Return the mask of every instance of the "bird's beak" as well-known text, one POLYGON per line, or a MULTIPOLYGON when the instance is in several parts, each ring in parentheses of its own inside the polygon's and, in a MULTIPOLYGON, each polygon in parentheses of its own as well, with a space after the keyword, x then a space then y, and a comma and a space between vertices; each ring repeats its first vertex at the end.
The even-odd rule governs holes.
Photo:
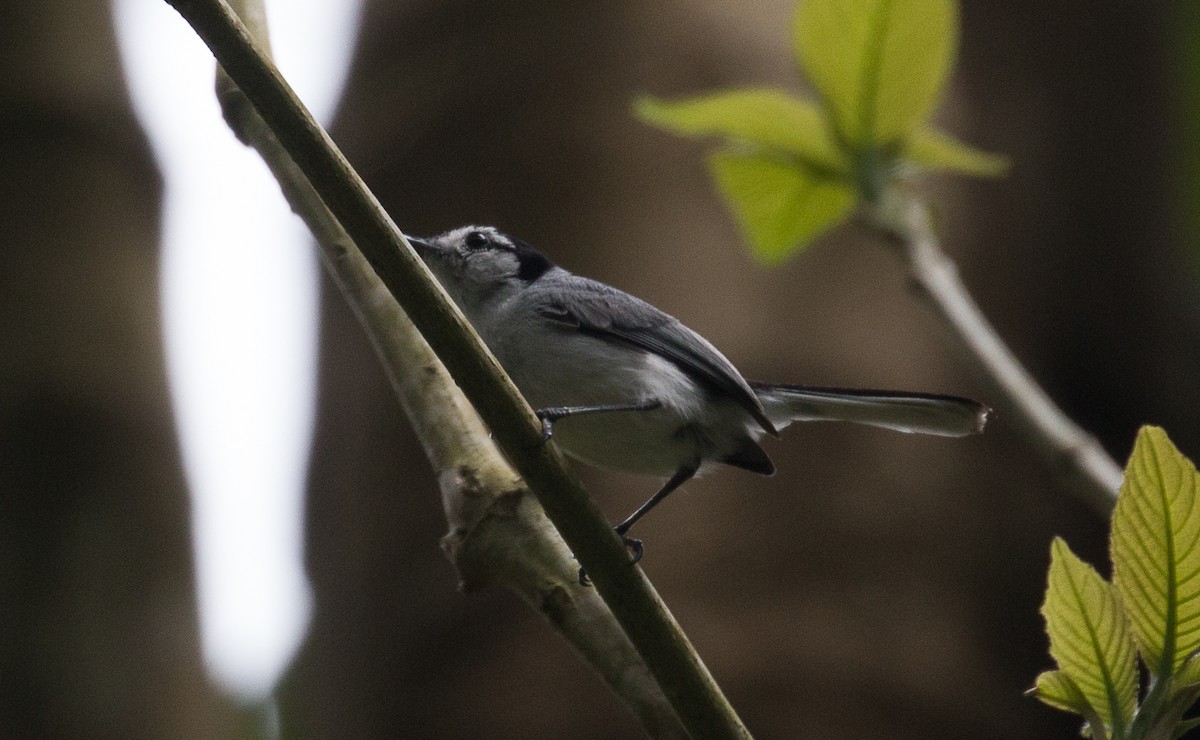
POLYGON ((435 251, 435 247, 427 241, 418 237, 405 234, 405 238, 421 258, 425 260, 429 255, 435 251))

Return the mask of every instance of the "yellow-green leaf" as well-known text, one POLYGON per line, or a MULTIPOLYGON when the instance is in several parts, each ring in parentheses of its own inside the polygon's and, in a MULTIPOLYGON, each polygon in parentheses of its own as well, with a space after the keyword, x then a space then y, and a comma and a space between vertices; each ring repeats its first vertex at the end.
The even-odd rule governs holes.
POLYGON ((1086 699, 1076 684, 1066 674, 1059 670, 1044 672, 1037 677, 1034 688, 1028 691, 1026 695, 1031 695, 1050 706, 1059 709, 1080 714, 1086 714, 1090 708, 1086 699))
POLYGON ((1055 708, 1080 714, 1087 720, 1079 735, 1097 740, 1107 740, 1108 736, 1105 725, 1094 708, 1090 706, 1077 685, 1061 671, 1047 671, 1038 676, 1034 687, 1026 692, 1026 696, 1032 696, 1055 708))
POLYGON ((1176 674, 1173 681, 1173 685, 1175 689, 1181 689, 1196 686, 1200 686, 1200 656, 1191 656, 1184 664, 1176 674))
POLYGON ((1137 645, 1150 671, 1162 679, 1175 673, 1200 646, 1200 501, 1196 500, 1200 481, 1195 466, 1176 449, 1162 429, 1149 426, 1141 428, 1130 458, 1113 517, 1110 547, 1114 566, 1114 585, 1128 614, 1137 645))
POLYGON ((1136 705, 1137 676, 1135 651, 1127 620, 1112 587, 1090 566, 1075 556, 1061 538, 1055 538, 1052 546, 1046 598, 1042 608, 1050 641, 1050 652, 1061 672, 1072 680, 1082 695, 1104 723, 1115 728, 1124 728, 1132 716, 1136 705))
POLYGON ((820 176, 810 170, 758 156, 718 151, 709 158, 710 170, 747 236, 756 257, 769 264, 778 263, 841 221, 855 204, 855 190, 842 181, 820 176))
POLYGON ((677 133, 718 136, 747 142, 759 147, 784 152, 821 170, 848 171, 848 165, 843 155, 836 146, 821 112, 815 104, 772 89, 746 89, 713 93, 702 97, 670 102, 644 97, 635 102, 635 112, 643 121, 677 133))
POLYGON ((956 3, 951 0, 802 0, 796 17, 794 39, 798 60, 833 112, 837 130, 848 143, 858 148, 876 148, 900 140, 928 118, 940 95, 955 56, 958 24, 956 3))
POLYGON ((950 170, 976 176, 995 177, 1005 174, 1010 164, 1006 157, 978 150, 942 132, 929 128, 923 128, 914 132, 908 140, 903 156, 905 160, 929 170, 950 170))

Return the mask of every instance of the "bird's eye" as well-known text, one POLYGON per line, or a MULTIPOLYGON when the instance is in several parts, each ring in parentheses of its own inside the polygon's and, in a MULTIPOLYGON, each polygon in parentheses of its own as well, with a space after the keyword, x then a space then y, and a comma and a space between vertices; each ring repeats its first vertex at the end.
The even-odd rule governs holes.
POLYGON ((480 250, 489 246, 490 240, 488 236, 482 232, 476 231, 472 231, 467 234, 465 238, 465 245, 469 248, 475 250, 480 250))

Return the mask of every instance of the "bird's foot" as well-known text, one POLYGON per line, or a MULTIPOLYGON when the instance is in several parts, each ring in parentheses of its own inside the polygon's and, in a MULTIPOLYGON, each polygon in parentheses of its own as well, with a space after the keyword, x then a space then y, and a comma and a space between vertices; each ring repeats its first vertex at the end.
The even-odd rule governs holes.
POLYGON ((542 426, 542 432, 539 444, 543 445, 549 441, 553 434, 553 424, 557 421, 569 415, 571 410, 561 407, 549 407, 535 410, 535 414, 540 421, 542 426))
POLYGON ((632 565, 638 563, 642 558, 644 554, 644 545, 642 540, 621 535, 621 539, 625 546, 632 556, 630 563, 632 565))
MULTIPOLYGON (((644 545, 642 540, 634 538, 628 537, 623 534, 618 533, 627 550, 631 554, 630 565, 634 565, 640 561, 644 554, 644 545)), ((580 567, 578 573, 578 580, 580 585, 586 587, 591 587, 591 580, 584 568, 580 567)))

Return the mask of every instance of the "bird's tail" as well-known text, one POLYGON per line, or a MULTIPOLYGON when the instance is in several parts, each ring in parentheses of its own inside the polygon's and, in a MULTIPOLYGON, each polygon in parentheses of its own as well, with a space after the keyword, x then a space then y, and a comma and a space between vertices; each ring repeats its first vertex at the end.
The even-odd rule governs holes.
POLYGON ((975 401, 953 396, 893 391, 855 390, 750 383, 761 401, 770 420, 779 430, 796 421, 846 421, 904 432, 948 436, 964 436, 982 432, 990 411, 988 407, 975 401))

